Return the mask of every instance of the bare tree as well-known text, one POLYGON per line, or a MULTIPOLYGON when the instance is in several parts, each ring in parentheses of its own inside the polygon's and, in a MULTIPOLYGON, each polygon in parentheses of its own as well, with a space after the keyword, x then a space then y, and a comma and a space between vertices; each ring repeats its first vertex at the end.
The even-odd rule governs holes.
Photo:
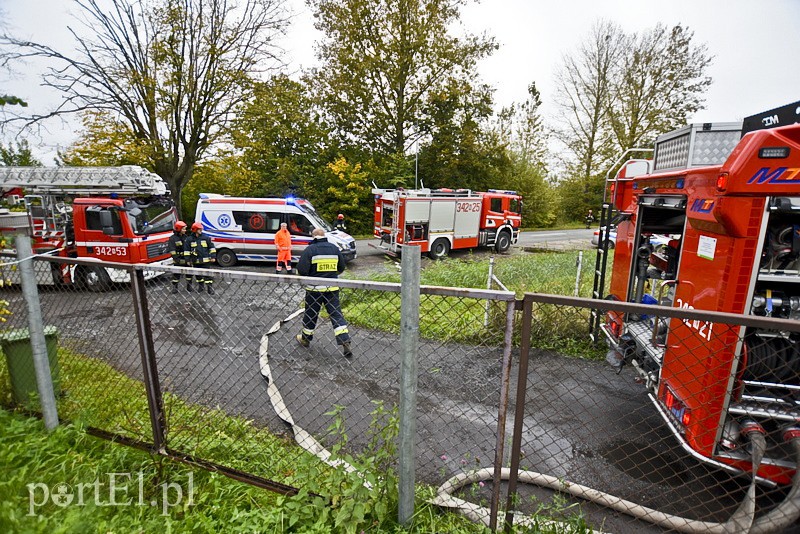
POLYGON ((656 136, 685 124, 690 115, 702 108, 703 96, 712 80, 704 74, 711 60, 704 45, 694 45, 692 32, 680 25, 669 29, 662 25, 641 34, 626 34, 612 22, 599 22, 576 53, 564 57, 564 63, 556 76, 559 91, 556 102, 560 109, 562 121, 556 137, 567 147, 568 173, 562 191, 562 211, 566 214, 584 213, 587 208, 598 207, 603 189, 603 177, 618 156, 628 149, 651 143, 656 136))
POLYGON ((554 135, 567 147, 570 159, 570 175, 579 185, 579 193, 585 204, 589 206, 593 179, 605 168, 613 154, 613 141, 607 123, 607 107, 610 100, 611 83, 615 67, 621 60, 625 46, 626 38, 619 26, 606 20, 595 24, 591 32, 575 54, 564 57, 564 64, 556 74, 557 88, 556 104, 560 110, 562 120, 554 135))
POLYGON ((22 40, 6 34, 0 37, 4 63, 29 58, 45 58, 52 66, 43 74, 42 85, 59 90, 63 100, 48 113, 7 118, 30 126, 54 117, 65 116, 89 110, 108 112, 129 127, 132 136, 146 146, 152 169, 166 180, 176 201, 180 202, 180 192, 191 177, 196 164, 207 150, 222 138, 236 109, 247 98, 252 78, 280 66, 275 38, 284 32, 288 21, 281 0, 244 0, 240 3, 224 0, 75 0, 78 22, 84 27, 70 28, 76 47, 71 54, 43 44, 22 40))
POLYGON ((608 119, 620 153, 630 148, 651 144, 656 136, 684 125, 692 114, 702 108, 702 96, 712 80, 704 74, 712 59, 707 54, 705 45, 692 45, 693 33, 679 24, 671 29, 658 24, 655 28, 640 35, 632 35, 628 41, 628 47, 615 75, 611 77, 608 106, 608 119))

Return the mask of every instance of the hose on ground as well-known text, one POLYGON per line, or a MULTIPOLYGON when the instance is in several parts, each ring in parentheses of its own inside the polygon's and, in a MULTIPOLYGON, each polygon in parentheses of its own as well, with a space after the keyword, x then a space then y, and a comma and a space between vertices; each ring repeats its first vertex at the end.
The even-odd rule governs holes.
MULTIPOLYGON (((765 534, 778 531, 796 521, 800 515, 800 436, 792 436, 791 441, 795 451, 796 468, 792 488, 784 501, 770 512, 754 521, 756 481, 754 476, 745 497, 737 509, 725 523, 711 522, 695 520, 661 512, 582 485, 532 471, 519 471, 518 481, 532 484, 577 497, 665 528, 687 533, 736 533, 765 534)), ((471 520, 489 526, 490 510, 451 495, 465 485, 493 479, 493 467, 455 475, 439 487, 437 494, 430 502, 439 506, 457 510, 471 520)), ((751 432, 753 474, 757 472, 766 449, 766 440, 761 432, 751 432)), ((529 518, 516 513, 514 522, 523 526, 532 526, 533 521, 529 518)), ((501 480, 508 480, 511 474, 510 469, 504 467, 501 471, 501 480)))
MULTIPOLYGON (((691 534, 698 533, 724 534, 733 533, 766 534, 784 528, 800 518, 800 428, 787 431, 785 437, 793 444, 796 460, 796 467, 791 489, 785 500, 776 508, 754 521, 755 507, 756 475, 766 449, 766 441, 762 431, 754 428, 744 434, 751 440, 753 477, 745 497, 727 522, 719 523, 694 520, 661 512, 582 485, 532 471, 519 471, 517 480, 574 496, 668 529, 691 534)), ((327 464, 352 472, 357 470, 347 462, 333 459, 328 450, 294 421, 273 379, 269 362, 269 337, 280 330, 281 326, 298 316, 303 310, 299 310, 275 323, 271 329, 262 336, 259 348, 259 365, 261 374, 266 382, 271 403, 277 415, 292 428, 297 443, 327 464)), ((461 473, 448 480, 438 488, 437 495, 427 502, 438 506, 456 510, 474 522, 490 527, 490 509, 453 496, 454 492, 465 485, 493 479, 494 468, 485 468, 467 473, 461 473)), ((554 522, 538 521, 516 512, 513 521, 519 525, 532 527, 554 522)), ((509 480, 511 473, 510 468, 501 468, 501 480, 509 480)), ((370 487, 369 483, 364 481, 365 487, 370 487)))

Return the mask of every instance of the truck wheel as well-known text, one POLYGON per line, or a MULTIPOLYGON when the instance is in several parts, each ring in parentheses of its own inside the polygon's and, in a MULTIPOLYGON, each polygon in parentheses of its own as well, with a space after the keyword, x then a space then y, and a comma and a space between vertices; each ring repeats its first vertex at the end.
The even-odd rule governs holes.
POLYGON ((81 266, 79 272, 78 279, 84 288, 92 292, 103 292, 109 290, 111 285, 110 277, 104 268, 100 267, 89 267, 81 266))
POLYGON ((428 253, 429 257, 433 260, 440 260, 446 257, 449 253, 450 249, 450 245, 448 240, 444 238, 440 238, 435 240, 430 249, 428 253))
POLYGON ((227 249, 222 249, 217 251, 216 258, 217 265, 227 268, 236 265, 237 261, 237 257, 231 250, 227 249))
POLYGON ((510 247, 511 243, 511 238, 508 232, 502 230, 497 236, 495 244, 495 248, 498 253, 504 253, 508 251, 510 247))

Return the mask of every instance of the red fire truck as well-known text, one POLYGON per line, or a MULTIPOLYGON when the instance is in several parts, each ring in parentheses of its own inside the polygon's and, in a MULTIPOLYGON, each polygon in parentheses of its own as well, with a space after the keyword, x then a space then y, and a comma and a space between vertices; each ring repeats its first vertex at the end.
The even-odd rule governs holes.
MULTIPOLYGON (((600 242, 594 297, 683 308, 800 320, 800 123, 800 102, 750 117, 741 123, 691 125, 657 138, 653 159, 630 162, 609 185, 610 203, 604 205, 600 225, 617 227, 616 247, 600 242), (609 294, 604 294, 607 256, 614 253, 609 294), (669 243, 655 248, 651 243, 652 235, 667 236, 669 243), (630 169, 650 167, 635 177, 630 169)), ((751 471, 745 436, 755 428, 766 434, 768 449, 757 475, 780 484, 790 483, 796 464, 786 440, 798 438, 800 415, 800 333, 729 326, 708 321, 665 319, 611 312, 602 317, 595 312, 591 329, 610 345, 609 361, 619 369, 626 363, 634 367, 649 390, 651 400, 682 445, 696 457, 730 470, 751 471)))
MULTIPOLYGON (((122 166, 118 167, 69 167, 47 168, 25 167, 0 167, 0 184, 6 204, 12 206, 21 202, 27 214, 32 232, 34 254, 49 253, 64 257, 89 258, 124 264, 147 263, 171 263, 167 243, 177 219, 174 205, 167 194, 167 186, 160 177, 139 167, 122 166), (20 188, 25 194, 20 198, 20 188)), ((130 282, 127 270, 108 269, 101 266, 69 265, 53 263, 35 262, 37 269, 48 268, 49 272, 37 272, 37 281, 44 284, 61 284, 76 283, 93 291, 103 291, 113 282, 130 282)), ((4 268, 3 277, 14 281, 16 271, 4 268)), ((157 276, 157 271, 145 271, 145 278, 157 276)))
POLYGON ((485 246, 494 248, 501 253, 506 252, 518 239, 521 222, 522 198, 513 191, 493 190, 479 192, 463 189, 440 189, 396 190, 373 189, 375 201, 374 222, 374 236, 380 239, 380 245, 388 254, 399 255, 404 245, 418 246, 433 259, 445 258, 451 250, 485 246))

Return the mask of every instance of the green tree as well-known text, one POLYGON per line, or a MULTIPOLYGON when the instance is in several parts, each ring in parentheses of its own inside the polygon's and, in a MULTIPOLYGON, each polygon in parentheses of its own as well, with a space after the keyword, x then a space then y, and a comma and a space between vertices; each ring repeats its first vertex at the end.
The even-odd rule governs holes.
POLYGON ((3 166, 22 166, 41 167, 42 163, 36 158, 33 155, 27 140, 23 139, 15 143, 12 143, 7 146, 0 145, 0 161, 3 166))
POLYGON ((467 82, 457 79, 451 79, 448 85, 430 95, 428 108, 430 141, 421 148, 419 155, 419 175, 426 187, 461 187, 476 190, 484 190, 488 188, 503 188, 510 166, 505 143, 489 126, 488 120, 492 113, 491 90, 486 86, 474 87, 467 82))
POLYGON ((706 51, 706 46, 693 44, 693 32, 680 25, 667 29, 663 24, 641 34, 625 34, 616 24, 600 21, 574 54, 566 56, 557 77, 561 96, 558 102, 563 120, 558 131, 558 138, 567 149, 566 173, 559 182, 561 211, 566 219, 579 219, 591 208, 599 208, 603 195, 604 179, 614 163, 626 150, 651 144, 656 136, 685 124, 690 115, 702 108, 703 95, 712 81, 705 74, 711 60, 706 51))
POLYGON ((554 190, 548 180, 548 172, 546 162, 548 136, 539 109, 541 105, 541 96, 534 82, 528 86, 529 99, 521 103, 516 103, 507 108, 503 108, 499 114, 498 127, 501 137, 507 141, 511 166, 504 188, 515 190, 523 196, 523 225, 530 227, 546 227, 555 223, 557 203, 554 190))
POLYGON ((209 193, 224 194, 234 196, 252 196, 259 183, 259 177, 257 173, 248 167, 241 156, 230 152, 219 153, 215 158, 198 165, 191 179, 184 189, 182 197, 181 211, 184 221, 193 222, 200 193, 209 193))
POLYGON ((430 95, 439 92, 454 78, 469 80, 475 77, 476 62, 492 53, 497 47, 494 40, 485 36, 454 37, 448 31, 460 20, 459 8, 469 0, 305 0, 315 13, 316 27, 324 33, 325 39, 319 44, 317 53, 322 65, 314 74, 314 83, 342 139, 377 153, 402 155, 427 129, 427 118, 424 111, 430 95))
POLYGON ((323 204, 318 205, 312 201, 323 217, 332 222, 338 213, 343 213, 348 221, 348 232, 352 234, 362 234, 371 232, 373 225, 372 215, 373 211, 370 182, 370 173, 359 163, 352 163, 342 156, 327 164, 327 176, 320 193, 324 193, 324 197, 328 200, 323 204))
POLYGON ((6 35, 0 38, 5 61, 26 57, 39 57, 54 65, 43 76, 43 84, 61 92, 64 101, 44 115, 12 118, 30 125, 50 118, 91 110, 111 112, 127 125, 138 142, 147 147, 151 168, 167 182, 175 199, 179 202, 181 190, 190 179, 197 164, 211 147, 224 138, 232 116, 247 97, 252 77, 276 64, 275 37, 283 31, 287 22, 282 6, 283 0, 247 0, 237 7, 226 0, 79 0, 75 1, 84 28, 72 32, 76 43, 73 54, 6 35))
POLYGON ((103 166, 136 165, 148 168, 152 167, 151 153, 147 145, 137 138, 126 123, 114 119, 111 113, 104 111, 86 111, 82 117, 83 129, 75 142, 65 150, 58 153, 58 164, 68 166, 103 166))
POLYGON ((263 196, 281 196, 292 193, 304 196, 319 189, 318 184, 327 172, 326 164, 333 159, 337 152, 325 122, 306 86, 282 74, 255 86, 254 97, 243 109, 232 131, 232 137, 235 147, 242 152, 242 161, 259 176, 259 181, 254 184, 249 194, 263 196))

